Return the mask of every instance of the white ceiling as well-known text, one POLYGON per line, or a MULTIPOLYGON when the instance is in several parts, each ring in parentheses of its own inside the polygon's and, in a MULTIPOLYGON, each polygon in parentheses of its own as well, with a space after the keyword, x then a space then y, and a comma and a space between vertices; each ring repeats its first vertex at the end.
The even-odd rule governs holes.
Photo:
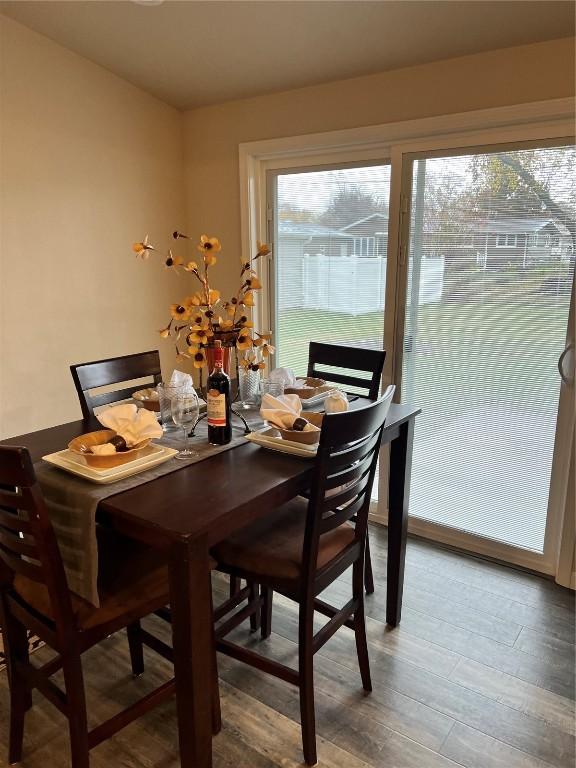
POLYGON ((0 11, 115 73, 169 103, 182 109, 388 70, 483 51, 574 35, 574 2, 506 0, 399 0, 376 1, 356 0, 253 0, 164 1, 159 4, 118 0, 109 1, 13 0, 0 3, 0 11))

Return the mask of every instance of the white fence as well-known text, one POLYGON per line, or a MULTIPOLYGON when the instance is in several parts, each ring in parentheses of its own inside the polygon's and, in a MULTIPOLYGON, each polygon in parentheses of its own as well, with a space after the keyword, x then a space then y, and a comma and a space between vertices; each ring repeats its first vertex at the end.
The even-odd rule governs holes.
MULTIPOLYGON (((297 309, 320 309, 354 315, 383 311, 387 262, 387 258, 352 256, 328 256, 320 254, 297 256, 280 253, 278 260, 278 305, 280 310, 297 309)), ((421 265, 419 305, 441 301, 444 276, 444 257, 422 259, 421 265)), ((410 268, 408 278, 410 285, 411 273, 410 268)))

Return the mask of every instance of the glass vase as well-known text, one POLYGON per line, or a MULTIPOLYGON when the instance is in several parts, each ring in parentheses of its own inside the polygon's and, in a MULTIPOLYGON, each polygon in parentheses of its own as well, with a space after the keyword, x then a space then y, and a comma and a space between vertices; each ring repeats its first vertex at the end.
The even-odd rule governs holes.
POLYGON ((238 373, 239 377, 239 398, 242 408, 247 409, 257 407, 259 403, 259 395, 260 371, 247 370, 240 368, 238 373))

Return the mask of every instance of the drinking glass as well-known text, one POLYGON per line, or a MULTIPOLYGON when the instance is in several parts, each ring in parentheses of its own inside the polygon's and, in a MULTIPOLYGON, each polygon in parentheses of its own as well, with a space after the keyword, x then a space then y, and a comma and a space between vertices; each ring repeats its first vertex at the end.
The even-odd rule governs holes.
POLYGON ((261 395, 269 394, 274 397, 278 397, 284 394, 284 382, 275 382, 268 379, 262 379, 261 384, 261 395))
POLYGON ((172 385, 168 383, 162 382, 157 385, 157 390, 159 397, 161 417, 161 423, 164 431, 171 431, 177 428, 173 420, 171 413, 171 399, 182 391, 182 385, 172 385))
POLYGON ((174 458, 181 459, 187 459, 199 456, 198 452, 189 448, 188 441, 188 434, 198 419, 199 413, 199 402, 196 393, 189 392, 177 394, 171 398, 171 413, 174 423, 182 428, 184 433, 184 448, 174 458))

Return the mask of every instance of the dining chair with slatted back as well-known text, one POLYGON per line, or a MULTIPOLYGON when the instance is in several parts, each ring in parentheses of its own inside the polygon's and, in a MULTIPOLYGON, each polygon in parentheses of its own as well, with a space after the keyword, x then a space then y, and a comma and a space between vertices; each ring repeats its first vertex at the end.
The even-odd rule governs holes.
MULTIPOLYGON (((363 567, 370 497, 384 424, 394 390, 393 386, 380 400, 357 409, 324 417, 309 499, 297 498, 280 508, 277 512, 246 528, 215 547, 214 556, 222 570, 261 585, 265 593, 278 592, 299 604, 298 669, 293 669, 228 640, 225 636, 237 625, 230 619, 216 627, 217 647, 219 651, 298 686, 300 693, 300 705, 304 756, 308 766, 317 763, 316 746, 313 671, 313 656, 341 626, 354 630, 362 683, 365 690, 370 692, 371 684, 364 612, 363 567), (339 610, 319 599, 318 595, 352 566, 352 598, 339 610), (314 615, 316 611, 328 617, 329 621, 314 635, 314 615)), ((263 636, 270 635, 270 615, 263 616, 263 636)))
MULTIPOLYGON (((58 545, 28 451, 24 448, 0 446, 0 624, 3 629, 10 687, 9 763, 20 762, 22 755, 25 713, 32 705, 31 692, 35 687, 68 718, 73 768, 89 768, 89 750, 118 731, 133 720, 172 695, 176 687, 172 679, 131 706, 95 728, 88 731, 81 654, 118 630, 127 628, 133 672, 142 672, 142 641, 139 620, 169 603, 168 572, 161 556, 147 548, 127 545, 120 537, 110 536, 105 558, 111 567, 109 578, 100 585, 100 607, 95 607, 69 590, 58 545), (54 658, 42 666, 35 666, 28 656, 27 630, 31 630, 57 654, 54 658), (61 668, 63 674, 65 691, 49 678, 61 668)), ((165 655, 170 656, 171 650, 165 645, 165 655)))
POLYGON ((379 396, 382 373, 386 354, 384 350, 367 349, 356 346, 316 342, 310 342, 309 349, 307 376, 323 379, 325 381, 359 389, 362 395, 372 400, 376 400, 379 396), (333 369, 344 369, 345 374, 333 369), (353 375, 356 373, 365 375, 353 375))
POLYGON ((93 414, 94 408, 130 398, 136 389, 158 384, 161 380, 160 356, 157 350, 103 360, 84 363, 70 366, 71 372, 81 406, 83 418, 87 419, 93 414), (110 391, 92 394, 91 390, 114 385, 120 385, 136 379, 145 379, 138 386, 123 387, 110 391))
MULTIPOLYGON (((310 342, 307 375, 360 390, 362 395, 374 401, 379 395, 383 368, 386 355, 384 350, 365 349, 357 347, 316 342, 310 342), (360 376, 352 376, 349 371, 355 371, 368 375, 360 376), (344 369, 345 373, 327 369, 322 366, 328 366, 332 369, 344 369)), ((365 558, 365 589, 367 594, 372 594, 374 590, 374 584, 369 539, 368 537, 365 558)))

